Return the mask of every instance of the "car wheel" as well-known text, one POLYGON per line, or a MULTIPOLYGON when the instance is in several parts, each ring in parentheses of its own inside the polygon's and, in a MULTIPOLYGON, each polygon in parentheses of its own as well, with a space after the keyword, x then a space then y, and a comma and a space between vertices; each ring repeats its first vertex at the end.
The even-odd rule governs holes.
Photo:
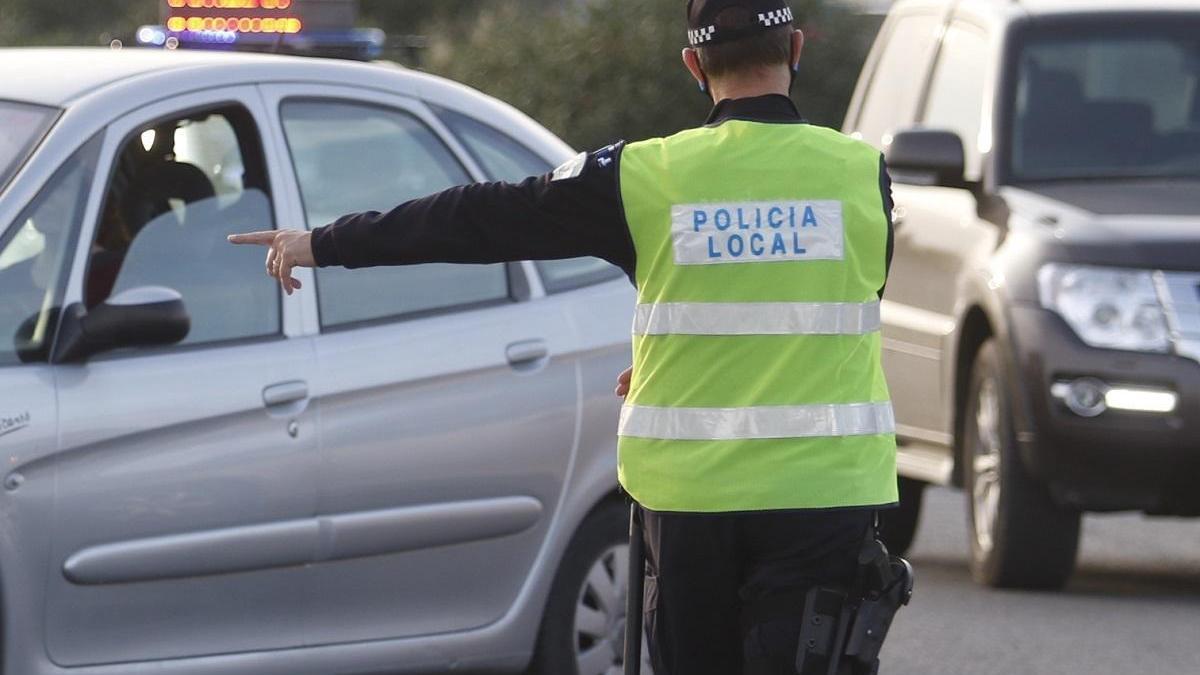
POLYGON ((926 483, 906 477, 899 477, 899 503, 897 507, 879 510, 879 537, 891 555, 903 556, 913 544, 918 525, 926 483))
MULTIPOLYGON (((602 506, 586 518, 576 533, 561 563, 552 588, 538 638, 538 642, 530 673, 538 675, 621 675, 623 668, 626 596, 628 585, 628 506, 614 502, 602 506)), ((642 654, 642 674, 653 675, 644 640, 642 654)))
POLYGON ((970 566, 973 577, 980 583, 995 587, 1054 589, 1064 586, 1074 567, 1080 534, 1081 512, 1057 506, 1045 487, 1028 474, 1018 454, 1007 383, 995 342, 990 340, 981 349, 974 362, 964 427, 964 456, 966 463, 966 492, 971 554, 970 566))

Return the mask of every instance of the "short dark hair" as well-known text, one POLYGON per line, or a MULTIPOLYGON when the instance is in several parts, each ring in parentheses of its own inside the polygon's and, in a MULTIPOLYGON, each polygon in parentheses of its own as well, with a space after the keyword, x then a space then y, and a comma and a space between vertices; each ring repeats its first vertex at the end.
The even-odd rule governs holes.
POLYGON ((731 74, 742 73, 780 65, 788 65, 791 59, 793 26, 783 25, 744 38, 714 45, 701 46, 697 48, 700 65, 708 77, 721 77, 731 74))

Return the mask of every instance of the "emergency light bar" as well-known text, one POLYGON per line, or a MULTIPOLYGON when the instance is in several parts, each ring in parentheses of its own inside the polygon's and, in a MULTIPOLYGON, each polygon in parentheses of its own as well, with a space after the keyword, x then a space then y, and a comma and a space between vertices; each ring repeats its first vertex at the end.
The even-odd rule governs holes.
POLYGON ((162 25, 140 27, 136 34, 139 46, 172 49, 218 49, 248 51, 264 51, 370 60, 379 57, 384 47, 385 35, 381 30, 354 28, 358 12, 358 0, 161 0, 162 25))

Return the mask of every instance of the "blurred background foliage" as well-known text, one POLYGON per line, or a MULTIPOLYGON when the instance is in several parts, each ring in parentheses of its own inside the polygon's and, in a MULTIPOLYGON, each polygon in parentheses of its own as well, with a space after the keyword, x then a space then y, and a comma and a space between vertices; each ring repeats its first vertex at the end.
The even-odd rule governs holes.
MULTIPOLYGON (((577 148, 594 148, 622 138, 631 140, 668 134, 702 122, 711 106, 682 65, 679 52, 685 44, 683 0, 594 0, 549 10, 545 3, 485 3, 472 22, 460 22, 444 15, 433 20, 425 65, 432 70, 492 94, 526 111, 577 148)), ((793 94, 804 116, 813 122, 839 128, 862 62, 878 27, 878 20, 857 15, 841 6, 820 0, 792 0, 791 4, 808 39, 793 94)))
MULTIPOLYGON (((702 122, 710 106, 681 65, 678 51, 684 46, 684 0, 360 0, 360 25, 382 27, 389 35, 387 58, 458 80, 515 105, 579 148, 597 148, 618 139, 635 139, 668 134, 702 122)), ((793 95, 805 117, 813 123, 839 127, 863 60, 879 25, 879 17, 862 16, 831 0, 790 0, 808 39, 793 95)), ((157 0, 0 0, 0 45, 101 45, 160 19, 157 0)))

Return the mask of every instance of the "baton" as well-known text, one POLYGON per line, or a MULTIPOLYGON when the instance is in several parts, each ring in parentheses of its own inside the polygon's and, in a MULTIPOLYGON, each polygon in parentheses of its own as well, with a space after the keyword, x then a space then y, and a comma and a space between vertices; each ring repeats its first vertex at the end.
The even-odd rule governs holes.
POLYGON ((640 675, 643 628, 643 603, 645 560, 643 529, 638 514, 638 505, 631 501, 628 576, 628 586, 626 602, 626 616, 624 650, 624 675, 640 675))

